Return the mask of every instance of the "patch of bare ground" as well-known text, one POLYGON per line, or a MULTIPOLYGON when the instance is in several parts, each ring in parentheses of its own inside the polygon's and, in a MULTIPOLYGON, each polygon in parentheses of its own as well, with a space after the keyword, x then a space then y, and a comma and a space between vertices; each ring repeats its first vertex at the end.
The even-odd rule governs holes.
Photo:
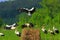
POLYGON ((34 29, 30 28, 31 29, 25 29, 25 27, 22 31, 21 38, 21 40, 41 40, 40 35, 40 31, 38 29, 34 29))

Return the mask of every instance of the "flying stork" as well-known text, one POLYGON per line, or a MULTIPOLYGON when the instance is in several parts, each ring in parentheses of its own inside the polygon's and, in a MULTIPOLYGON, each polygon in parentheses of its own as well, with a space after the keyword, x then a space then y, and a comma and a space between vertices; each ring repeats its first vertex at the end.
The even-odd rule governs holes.
POLYGON ((19 8, 18 10, 22 12, 25 12, 29 15, 27 16, 31 16, 35 11, 35 7, 30 8, 32 9, 24 8, 19 8))

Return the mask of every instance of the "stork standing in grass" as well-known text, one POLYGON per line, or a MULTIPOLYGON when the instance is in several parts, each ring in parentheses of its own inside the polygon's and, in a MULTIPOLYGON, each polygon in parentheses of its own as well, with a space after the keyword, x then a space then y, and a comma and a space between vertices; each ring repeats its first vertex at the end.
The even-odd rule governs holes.
POLYGON ((49 29, 48 28, 48 32, 49 32, 51 36, 50 37, 51 40, 54 40, 54 36, 55 34, 53 30, 49 29))
POLYGON ((42 25, 42 29, 41 29, 45 36, 45 40, 46 38, 46 34, 48 33, 46 29, 45 30, 45 25, 42 25))
POLYGON ((31 28, 35 26, 31 23, 24 23, 26 24, 22 25, 22 28, 28 27, 31 28))
POLYGON ((6 25, 5 29, 11 29, 11 25, 6 25))
POLYGON ((24 24, 28 26, 27 27, 31 28, 34 27, 33 23, 28 23, 24 24))
POLYGON ((24 24, 23 23, 22 28, 25 28, 28 27, 24 24))
POLYGON ((46 34, 47 34, 47 31, 43 25, 42 27, 42 31, 46 34))
POLYGON ((13 29, 11 30, 16 29, 16 25, 18 24, 15 23, 11 25, 6 25, 5 29, 13 29))
POLYGON ((0 36, 4 36, 4 34, 2 33, 0 33, 0 36))
POLYGON ((15 34, 20 37, 21 35, 21 33, 19 31, 15 30, 15 34))
POLYGON ((30 28, 34 27, 34 24, 33 23, 29 23, 30 25, 29 26, 30 28))
POLYGON ((12 24, 14 25, 10 25, 12 26, 11 29, 16 29, 16 23, 12 24))
POLYGON ((21 12, 25 12, 29 15, 27 16, 31 16, 35 11, 35 7, 30 8, 32 9, 24 8, 19 8, 18 10, 20 11, 21 9, 21 12))
POLYGON ((49 34, 55 35, 55 34, 53 30, 50 29, 47 31, 51 33, 49 34))
POLYGON ((53 31, 58 34, 59 32, 59 30, 53 26, 53 31))

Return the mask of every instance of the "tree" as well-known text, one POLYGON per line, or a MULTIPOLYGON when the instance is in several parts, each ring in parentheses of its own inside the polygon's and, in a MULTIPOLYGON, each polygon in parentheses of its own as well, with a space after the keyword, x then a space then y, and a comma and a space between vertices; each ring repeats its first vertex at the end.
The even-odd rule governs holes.
MULTIPOLYGON (((58 24, 59 18, 58 15, 60 15, 60 11, 59 13, 60 7, 60 0, 42 0, 40 3, 40 5, 43 7, 41 8, 48 9, 49 13, 48 13, 50 18, 52 19, 50 20, 52 25, 56 22, 54 21, 57 20, 57 24, 58 24), (57 19, 57 18, 58 18, 58 19, 57 19)), ((48 17, 48 16, 47 15, 47 17, 48 17)))
POLYGON ((0 19, 0 28, 2 26, 3 22, 1 18, 0 19))

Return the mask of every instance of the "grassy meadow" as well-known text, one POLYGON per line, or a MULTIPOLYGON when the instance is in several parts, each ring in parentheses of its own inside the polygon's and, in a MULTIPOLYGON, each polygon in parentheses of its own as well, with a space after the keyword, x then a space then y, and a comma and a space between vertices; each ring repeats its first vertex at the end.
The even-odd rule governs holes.
MULTIPOLYGON (((4 36, 0 36, 0 40, 21 40, 21 37, 19 37, 13 32, 16 30, 6 30, 2 28, 0 28, 0 32, 2 32, 6 35, 4 36)), ((45 34, 41 31, 41 27, 34 27, 34 29, 39 29, 40 31, 41 40, 60 40, 60 33, 59 34, 51 35, 50 33, 46 34, 45 34)), ((23 30, 19 28, 18 30, 21 32, 23 30)), ((50 28, 48 25, 46 29, 48 30, 48 28, 50 28)), ((60 31, 60 27, 57 27, 59 30, 60 31)))

